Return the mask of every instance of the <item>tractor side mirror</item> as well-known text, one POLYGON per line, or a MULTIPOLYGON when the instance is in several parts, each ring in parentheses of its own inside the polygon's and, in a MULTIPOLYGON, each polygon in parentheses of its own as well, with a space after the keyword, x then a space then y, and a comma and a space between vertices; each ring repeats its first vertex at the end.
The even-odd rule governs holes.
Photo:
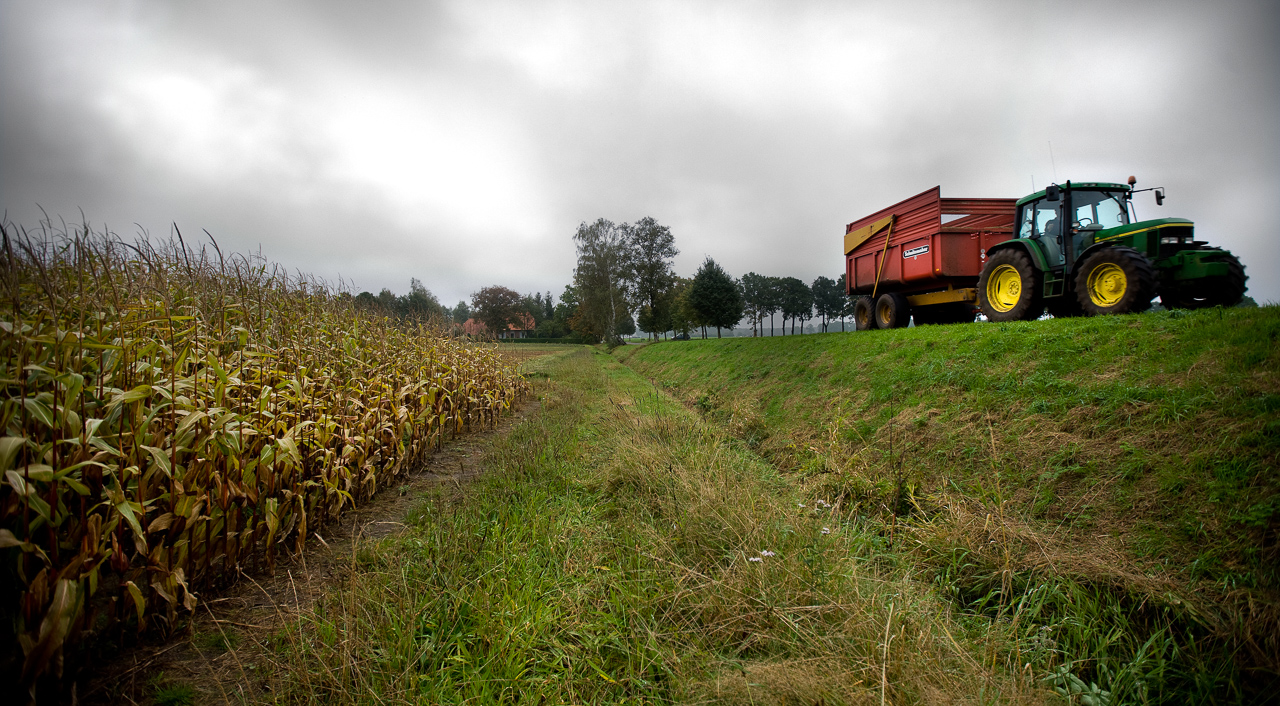
POLYGON ((1046 200, 1052 202, 1056 202, 1060 200, 1060 187, 1055 184, 1048 186, 1046 190, 1046 200))
POLYGON ((1165 197, 1163 190, 1157 189, 1155 192, 1155 198, 1157 205, 1162 205, 1165 197))

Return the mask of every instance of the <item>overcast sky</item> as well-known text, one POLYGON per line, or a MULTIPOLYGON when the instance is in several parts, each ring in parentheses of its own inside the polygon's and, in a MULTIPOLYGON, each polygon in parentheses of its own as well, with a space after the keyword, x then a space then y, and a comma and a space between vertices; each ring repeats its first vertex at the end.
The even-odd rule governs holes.
POLYGON ((1140 195, 1139 217, 1178 216, 1196 220, 1198 236, 1235 251, 1247 267, 1252 297, 1280 303, 1280 13, 1275 2, 693 2, 65 2, 0 0, 0 204, 12 222, 34 225, 41 212, 106 226, 123 235, 212 232, 225 250, 258 250, 273 261, 363 290, 405 292, 415 276, 449 305, 489 284, 560 294, 576 262, 571 236, 580 222, 605 217, 620 223, 649 215, 673 229, 684 276, 709 254, 734 275, 838 276, 844 224, 938 184, 946 197, 1020 197, 1053 181, 1126 180, 1168 188, 1164 207, 1140 195))

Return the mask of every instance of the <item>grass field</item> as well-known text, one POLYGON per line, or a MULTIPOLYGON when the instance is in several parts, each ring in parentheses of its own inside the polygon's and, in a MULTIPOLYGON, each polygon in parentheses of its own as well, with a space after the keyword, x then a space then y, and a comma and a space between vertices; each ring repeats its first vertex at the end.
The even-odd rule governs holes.
POLYGON ((486 474, 468 489, 440 489, 409 514, 407 534, 360 552, 349 580, 279 636, 281 670, 273 700, 283 703, 1193 703, 1255 703, 1269 698, 1275 682, 1278 391, 1280 310, 1267 308, 776 338, 675 342, 603 352, 579 347, 524 363, 542 405, 490 452, 486 474))

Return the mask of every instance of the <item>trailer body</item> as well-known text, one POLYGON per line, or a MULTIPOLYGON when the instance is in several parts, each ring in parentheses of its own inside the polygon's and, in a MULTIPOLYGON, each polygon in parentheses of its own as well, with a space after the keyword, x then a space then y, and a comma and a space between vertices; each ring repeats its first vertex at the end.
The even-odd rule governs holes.
POLYGON ((941 197, 940 187, 935 187, 846 225, 845 241, 846 271, 846 294, 876 296, 885 293, 898 293, 910 298, 913 307, 976 300, 975 287, 983 266, 987 249, 1012 237, 1016 199, 995 198, 975 199, 941 197))

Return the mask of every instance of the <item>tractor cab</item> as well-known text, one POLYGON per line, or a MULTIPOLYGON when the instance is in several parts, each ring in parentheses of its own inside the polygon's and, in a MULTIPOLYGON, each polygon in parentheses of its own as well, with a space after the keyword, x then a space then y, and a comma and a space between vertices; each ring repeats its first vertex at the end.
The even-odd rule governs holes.
POLYGON ((1078 255, 1094 243, 1098 231, 1130 225, 1131 211, 1128 201, 1130 186, 1107 183, 1088 183, 1072 184, 1068 182, 1065 188, 1054 186, 1020 200, 1017 205, 1017 238, 1035 241, 1042 257, 1044 270, 1067 273, 1072 271, 1078 255))

